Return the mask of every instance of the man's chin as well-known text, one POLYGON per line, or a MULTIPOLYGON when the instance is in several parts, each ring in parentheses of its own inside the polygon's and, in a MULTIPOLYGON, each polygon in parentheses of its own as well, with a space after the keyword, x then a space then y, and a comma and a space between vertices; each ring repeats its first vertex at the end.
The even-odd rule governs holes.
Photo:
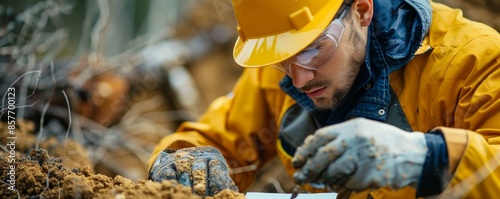
POLYGON ((316 99, 312 99, 313 103, 314 102, 316 109, 321 110, 330 110, 334 108, 336 104, 332 99, 324 98, 318 98, 316 99))

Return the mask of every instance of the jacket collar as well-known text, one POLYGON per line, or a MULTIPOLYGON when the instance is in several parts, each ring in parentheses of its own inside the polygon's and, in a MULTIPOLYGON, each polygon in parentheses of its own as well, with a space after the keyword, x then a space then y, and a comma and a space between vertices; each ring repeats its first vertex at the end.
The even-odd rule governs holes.
POLYGON ((365 64, 361 69, 348 96, 346 102, 342 104, 338 109, 331 110, 326 113, 317 111, 312 100, 293 86, 291 78, 287 76, 280 82, 281 89, 297 101, 297 103, 311 112, 324 125, 332 124, 340 122, 352 117, 364 117, 376 120, 383 121, 386 119, 386 115, 391 98, 390 94, 389 77, 389 73, 404 66, 411 60, 422 42, 429 29, 431 17, 431 9, 428 0, 394 0, 390 1, 380 0, 374 0, 374 15, 371 23, 368 28, 368 40, 366 48, 366 53, 365 64))

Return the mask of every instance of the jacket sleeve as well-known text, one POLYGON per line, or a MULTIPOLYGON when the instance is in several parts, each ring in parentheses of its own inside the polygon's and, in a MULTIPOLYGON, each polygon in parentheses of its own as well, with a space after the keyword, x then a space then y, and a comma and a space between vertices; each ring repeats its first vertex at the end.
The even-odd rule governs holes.
POLYGON ((248 188, 255 178, 255 172, 258 167, 276 155, 277 118, 281 110, 279 105, 285 96, 275 94, 279 91, 278 82, 284 76, 269 67, 245 70, 231 93, 226 96, 220 97, 211 103, 208 109, 197 122, 186 122, 180 125, 176 132, 163 138, 154 150, 148 162, 149 167, 151 167, 160 151, 166 148, 180 148, 196 146, 213 146, 221 150, 229 165, 231 177, 242 191, 248 188))
MULTIPOLYGON (((440 85, 441 89, 459 87, 459 96, 452 112, 446 110, 441 116, 446 118, 446 127, 438 127, 444 135, 448 149, 449 167, 449 183, 441 195, 445 198, 487 198, 497 195, 500 187, 500 60, 500 37, 496 34, 485 35, 472 39, 454 54, 450 52, 450 64, 445 73, 450 74, 456 73, 447 77, 457 78, 444 79, 440 85)), ((443 95, 441 99, 436 99, 439 104, 445 104, 455 100, 443 95)), ((491 30, 480 30, 475 31, 490 33, 491 30)))

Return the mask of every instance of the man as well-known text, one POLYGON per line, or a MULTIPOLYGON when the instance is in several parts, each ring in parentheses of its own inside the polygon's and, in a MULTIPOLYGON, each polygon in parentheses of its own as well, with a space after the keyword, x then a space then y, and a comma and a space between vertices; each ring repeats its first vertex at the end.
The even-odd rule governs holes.
POLYGON ((212 195, 224 188, 237 189, 227 174, 226 160, 231 170, 232 178, 241 191, 247 188, 255 176, 255 171, 247 168, 258 166, 278 155, 295 182, 302 185, 309 191, 336 191, 340 197, 363 198, 402 198, 439 195, 446 198, 482 198, 496 194, 500 186, 500 102, 500 36, 496 31, 484 25, 463 18, 460 11, 427 0, 329 0, 276 0, 272 1, 234 0, 233 6, 238 23, 239 36, 234 49, 235 62, 245 67, 253 67, 245 70, 231 94, 215 100, 198 122, 187 122, 180 126, 177 133, 168 136, 159 143, 150 160, 150 176, 152 180, 177 179, 201 195, 212 195), (193 173, 203 173, 203 179, 193 173))

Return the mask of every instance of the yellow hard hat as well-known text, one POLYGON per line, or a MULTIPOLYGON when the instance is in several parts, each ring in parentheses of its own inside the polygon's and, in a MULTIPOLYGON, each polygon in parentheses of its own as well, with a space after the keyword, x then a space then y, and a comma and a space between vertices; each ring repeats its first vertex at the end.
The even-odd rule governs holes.
POLYGON ((342 0, 232 0, 233 9, 238 23, 237 29, 239 36, 235 44, 233 52, 233 57, 238 64, 244 67, 259 67, 281 62, 301 51, 317 38, 329 24, 343 2, 342 0))

